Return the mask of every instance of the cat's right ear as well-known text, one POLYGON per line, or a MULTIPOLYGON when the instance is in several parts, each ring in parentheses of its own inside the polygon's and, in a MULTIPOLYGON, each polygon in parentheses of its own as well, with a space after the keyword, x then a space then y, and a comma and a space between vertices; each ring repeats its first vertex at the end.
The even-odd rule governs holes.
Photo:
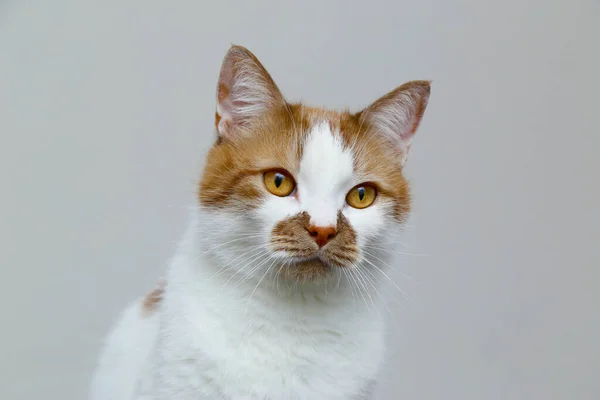
POLYGON ((229 50, 224 58, 220 73, 217 89, 217 107, 215 119, 216 130, 220 138, 225 139, 232 138, 242 127, 246 126, 254 119, 262 115, 269 110, 286 105, 285 101, 278 88, 269 74, 259 61, 250 51, 243 47, 234 45, 229 50))
POLYGON ((361 124, 366 121, 370 125, 376 128, 379 133, 385 137, 394 148, 398 150, 400 165, 404 165, 407 159, 413 137, 420 123, 428 103, 430 92, 430 81, 412 81, 404 84, 390 92, 376 101, 364 110, 359 113, 361 124))

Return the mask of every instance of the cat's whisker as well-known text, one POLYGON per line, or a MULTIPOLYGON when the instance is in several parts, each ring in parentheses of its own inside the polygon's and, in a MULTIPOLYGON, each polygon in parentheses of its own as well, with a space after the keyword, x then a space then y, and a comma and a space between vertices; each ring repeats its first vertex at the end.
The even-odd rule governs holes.
POLYGON ((341 283, 342 275, 341 268, 336 268, 336 270, 338 277, 337 283, 335 287, 335 289, 338 289, 340 287, 341 283))
MULTIPOLYGON (((396 290, 386 292, 386 299, 384 302, 384 306, 389 310, 388 304, 400 305, 403 304, 406 299, 406 297, 396 290)), ((370 275, 375 282, 380 283, 380 277, 375 275, 377 272, 372 270, 366 267, 365 266, 364 271, 370 275)), ((382 289, 381 285, 378 285, 380 293, 382 289)))
POLYGON ((370 291, 368 288, 367 289, 365 276, 357 265, 353 269, 353 270, 356 274, 357 277, 362 285, 365 292, 369 298, 370 301, 373 307, 378 314, 379 314, 378 308, 373 299, 370 293, 370 291))
POLYGON ((367 245, 362 246, 364 247, 372 249, 379 250, 389 253, 401 255, 412 256, 422 257, 426 257, 431 256, 430 254, 422 253, 411 253, 387 249, 383 247, 379 247, 367 244, 367 245))
POLYGON ((251 256, 255 255, 256 252, 260 252, 259 253, 263 250, 265 250, 264 246, 260 245, 251 248, 247 251, 244 252, 228 262, 216 272, 207 279, 210 280, 219 275, 225 271, 230 269, 232 268, 227 268, 234 262, 239 259, 245 256, 251 256))
POLYGON ((277 292, 281 295, 280 289, 279 287, 280 275, 284 265, 286 264, 287 260, 286 260, 281 263, 280 264, 276 271, 274 280, 273 281, 273 288, 277 287, 276 288, 277 292))
POLYGON ((372 308, 376 308, 372 300, 372 297, 370 296, 368 288, 364 282, 364 278, 360 275, 359 270, 356 268, 352 269, 352 270, 357 279, 359 283, 361 288, 361 292, 365 293, 366 297, 363 297, 365 301, 365 304, 368 310, 370 315, 373 316, 373 312, 372 308), (367 297, 368 297, 371 303, 371 307, 368 302, 366 296, 367 297))
POLYGON ((380 299, 384 307, 389 315, 393 319, 395 324, 399 323, 398 322, 395 316, 391 311, 388 305, 387 306, 387 301, 384 299, 379 290, 378 287, 379 280, 377 278, 370 269, 366 268, 364 268, 365 276, 367 273, 372 277, 368 279, 371 283, 371 285, 380 299))
POLYGON ((401 271, 382 260, 366 250, 363 249, 363 252, 368 256, 373 258, 378 261, 382 263, 386 266, 398 273, 403 277, 409 280, 414 282, 414 279, 401 271))
MULTIPOLYGON (((228 261, 228 262, 217 270, 214 274, 209 277, 209 280, 215 278, 220 275, 228 271, 229 271, 235 267, 235 261, 242 259, 244 257, 252 257, 250 258, 256 257, 260 258, 261 255, 269 253, 267 249, 262 246, 257 246, 259 247, 254 247, 247 251, 239 255, 233 259, 228 261)), ((247 259, 243 261, 247 261, 247 259)))
POLYGON ((199 254, 200 256, 205 255, 211 252, 216 249, 227 245, 236 242, 248 239, 250 239, 264 236, 259 234, 255 234, 253 235, 248 235, 240 237, 237 238, 226 242, 221 243, 210 248, 204 251, 199 254))
POLYGON ((363 260, 372 266, 378 271, 390 282, 395 286, 395 288, 399 290, 408 300, 412 300, 410 296, 395 283, 385 272, 366 258, 363 260))
POLYGON ((368 268, 364 268, 359 265, 357 269, 361 270, 364 275, 366 280, 367 280, 387 312, 390 316, 394 317, 379 289, 379 280, 368 268))
MULTIPOLYGON (((278 277, 277 283, 277 287, 278 293, 282 294, 279 288, 279 281, 281 280, 281 276, 280 275, 282 270, 289 267, 293 262, 294 260, 290 258, 282 262, 278 269, 277 275, 278 277)), ((283 278, 284 282, 286 282, 287 288, 289 291, 290 289, 289 282, 287 279, 283 278)))
POLYGON ((365 304, 370 313, 370 310, 368 306, 368 304, 360 287, 358 283, 358 281, 354 273, 353 269, 348 269, 348 272, 350 277, 354 283, 359 294, 362 298, 365 304))
POLYGON ((254 289, 251 293, 246 305, 245 310, 245 314, 247 313, 248 307, 255 292, 269 272, 273 266, 277 261, 277 259, 271 256, 269 256, 268 260, 273 259, 273 261, 266 270, 265 272, 259 280, 254 289))
POLYGON ((245 274, 238 282, 235 287, 239 287, 240 286, 245 282, 252 278, 255 272, 257 271, 265 264, 273 258, 272 255, 267 254, 267 257, 259 262, 258 263, 258 264, 251 268, 249 272, 245 273, 245 274))
POLYGON ((264 251, 259 253, 259 254, 254 256, 242 267, 236 270, 222 286, 218 293, 220 293, 235 276, 251 265, 254 261, 267 254, 268 254, 269 250, 265 249, 264 251))
POLYGON ((342 271, 344 274, 346 278, 346 282, 348 283, 348 286, 350 289, 353 300, 355 310, 357 308, 356 299, 353 286, 347 268, 343 268, 342 271))

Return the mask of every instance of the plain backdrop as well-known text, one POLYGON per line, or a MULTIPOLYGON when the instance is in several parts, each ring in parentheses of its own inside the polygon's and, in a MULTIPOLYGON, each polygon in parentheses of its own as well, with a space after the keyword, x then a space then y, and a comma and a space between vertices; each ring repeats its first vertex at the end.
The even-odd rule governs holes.
POLYGON ((414 79, 433 79, 431 100, 405 171, 414 186, 414 214, 401 249, 417 255, 399 257, 394 266, 412 279, 392 273, 411 301, 390 290, 390 351, 377 399, 456 400, 585 400, 600 399, 600 160, 600 101, 600 2, 592 0, 534 1, 270 1, 0 1, 0 399, 83 400, 103 336, 124 304, 153 287, 182 233, 206 152, 214 137, 215 84, 223 55, 231 43, 245 45, 259 56, 288 98, 313 104, 358 109, 403 82, 414 79))

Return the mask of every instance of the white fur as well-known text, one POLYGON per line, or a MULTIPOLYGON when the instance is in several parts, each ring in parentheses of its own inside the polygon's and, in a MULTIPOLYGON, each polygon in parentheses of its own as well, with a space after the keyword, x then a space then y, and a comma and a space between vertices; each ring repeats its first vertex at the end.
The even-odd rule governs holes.
POLYGON ((370 266, 388 258, 372 249, 377 259, 362 253, 360 262, 344 271, 337 269, 328 285, 299 284, 278 279, 277 271, 291 256, 284 254, 275 254, 268 248, 271 230, 279 220, 306 210, 318 224, 334 224, 338 210, 344 214, 356 232, 360 246, 384 237, 390 238, 394 224, 384 201, 362 210, 352 209, 344 201, 347 191, 357 184, 353 171, 353 156, 351 150, 344 148, 336 132, 331 132, 327 122, 312 127, 298 171, 290 171, 298 182, 298 196, 280 197, 269 195, 260 207, 253 211, 218 211, 200 208, 193 211, 190 224, 168 269, 164 299, 153 317, 144 317, 138 302, 127 310, 109 336, 92 385, 91 400, 256 399, 352 399, 367 398, 370 385, 376 380, 384 355, 384 324, 378 312, 379 299, 374 292, 379 276, 378 270, 370 266))
POLYGON ((338 132, 331 132, 329 123, 325 121, 313 127, 306 141, 298 175, 298 186, 299 198, 303 211, 307 211, 311 217, 311 224, 318 226, 336 226, 338 211, 344 207, 345 193, 353 187, 353 158, 351 152, 344 148, 338 132))

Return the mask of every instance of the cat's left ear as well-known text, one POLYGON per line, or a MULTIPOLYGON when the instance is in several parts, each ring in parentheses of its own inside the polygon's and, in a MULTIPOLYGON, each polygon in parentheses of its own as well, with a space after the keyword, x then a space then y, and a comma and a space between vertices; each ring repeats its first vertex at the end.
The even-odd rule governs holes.
POLYGON ((222 63, 217 89, 216 129, 220 137, 224 139, 230 139, 257 118, 274 109, 285 106, 285 100, 270 75, 257 58, 246 48, 234 45, 229 49, 222 63))
POLYGON ((420 123, 428 102, 430 91, 430 81, 413 81, 404 84, 377 100, 359 114, 361 124, 366 123, 384 136, 394 146, 398 149, 401 166, 406 162, 413 137, 420 123))

